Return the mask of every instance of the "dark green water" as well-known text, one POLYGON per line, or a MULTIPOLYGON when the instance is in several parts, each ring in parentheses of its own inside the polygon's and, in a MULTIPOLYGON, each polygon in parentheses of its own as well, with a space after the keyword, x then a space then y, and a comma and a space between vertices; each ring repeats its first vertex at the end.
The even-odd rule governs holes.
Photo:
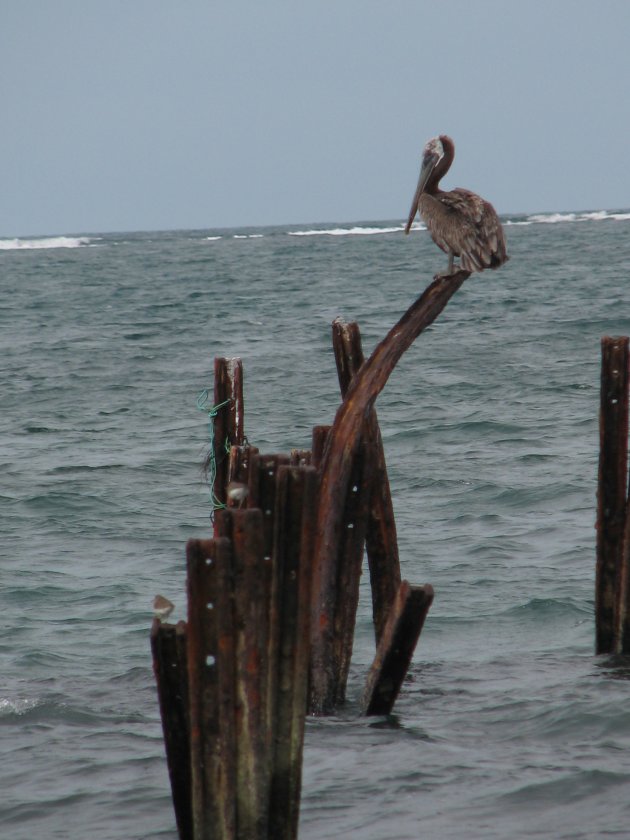
MULTIPOLYGON (((339 403, 329 324, 338 315, 359 321, 367 353, 446 262, 424 231, 405 239, 397 222, 304 228, 121 234, 0 243, 3 398, 0 445, 2 476, 0 592, 4 629, 0 642, 1 826, 12 839, 132 840, 175 835, 148 645, 152 597, 159 591, 176 602, 175 618, 184 617, 185 540, 209 533, 208 493, 199 470, 208 442, 206 416, 196 409, 197 393, 210 386, 214 355, 241 356, 245 371, 246 431, 250 441, 268 452, 309 446, 311 426, 330 422, 339 403)), ((364 580, 347 707, 336 717, 307 723, 301 832, 303 840, 330 838, 583 838, 627 836, 630 747, 628 667, 593 655, 594 537, 600 337, 630 333, 630 213, 514 218, 506 229, 512 260, 501 271, 472 276, 438 320, 406 353, 377 402, 397 518, 404 577, 415 583, 432 583, 437 594, 393 718, 364 719, 357 707, 373 652, 369 591, 364 580)))

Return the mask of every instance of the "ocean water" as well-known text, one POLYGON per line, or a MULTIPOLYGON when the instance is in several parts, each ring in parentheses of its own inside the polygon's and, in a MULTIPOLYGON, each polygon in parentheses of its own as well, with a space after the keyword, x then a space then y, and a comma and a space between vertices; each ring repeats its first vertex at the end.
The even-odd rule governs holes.
MULTIPOLYGON (((339 400, 329 326, 338 315, 359 321, 367 354, 447 261, 420 225, 406 238, 399 222, 366 222, 255 229, 65 235, 0 240, 1 412, 0 600, 4 630, 0 639, 0 834, 15 840, 133 840, 176 837, 149 648, 152 597, 159 591, 177 604, 174 619, 185 617, 184 549, 187 538, 210 535, 209 494, 200 469, 208 444, 207 417, 196 408, 197 393, 212 386, 212 363, 216 354, 243 358, 247 436, 265 453, 309 446, 311 426, 332 421, 339 400)), ((307 720, 300 837, 412 840, 419 838, 626 838, 630 809, 630 661, 594 656, 593 608, 600 337, 630 334, 630 212, 608 211, 513 217, 505 220, 511 260, 502 270, 473 276, 402 359, 377 403, 398 526, 403 575, 413 583, 432 583, 437 594, 392 717, 361 718, 358 705, 374 650, 368 583, 364 574, 347 705, 335 717, 307 720)))

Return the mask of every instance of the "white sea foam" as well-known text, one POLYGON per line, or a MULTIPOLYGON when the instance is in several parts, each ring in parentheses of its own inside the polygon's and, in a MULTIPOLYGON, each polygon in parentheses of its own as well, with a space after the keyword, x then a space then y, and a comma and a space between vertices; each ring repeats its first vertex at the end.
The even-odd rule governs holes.
POLYGON ((621 221, 630 220, 630 212, 617 213, 604 210, 590 212, 583 212, 536 214, 528 216, 526 222, 514 222, 511 224, 524 224, 528 223, 533 224, 539 223, 550 224, 572 222, 593 221, 614 220, 621 221))
POLYGON ((210 236, 206 237, 207 242, 208 241, 216 241, 221 239, 223 237, 221 236, 210 236))
MULTIPOLYGON (((368 227, 356 226, 349 228, 312 229, 301 231, 288 231, 288 234, 294 236, 316 236, 320 235, 337 236, 360 235, 376 235, 404 231, 404 225, 393 227, 368 227)), ((413 226, 413 230, 420 230, 425 229, 423 226, 413 226)))
POLYGON ((262 234, 254 234, 244 235, 234 234, 233 237, 235 239, 251 239, 262 238, 265 236, 262 234))
POLYGON ((535 214, 528 216, 527 221, 534 223, 539 223, 552 224, 562 222, 569 222, 576 221, 578 215, 574 213, 552 213, 550 214, 535 214))
POLYGON ((89 245, 91 241, 91 237, 74 237, 60 236, 58 237, 49 237, 33 239, 0 239, 0 250, 17 250, 40 249, 63 248, 75 248, 89 245))
POLYGON ((39 705, 39 701, 31 698, 15 698, 11 699, 7 698, 0 698, 0 716, 9 715, 20 715, 39 705))
POLYGON ((595 220, 604 219, 611 219, 619 221, 626 221, 630 220, 630 212, 625 212, 621 213, 605 211, 599 211, 597 212, 580 214, 586 219, 591 219, 595 220))

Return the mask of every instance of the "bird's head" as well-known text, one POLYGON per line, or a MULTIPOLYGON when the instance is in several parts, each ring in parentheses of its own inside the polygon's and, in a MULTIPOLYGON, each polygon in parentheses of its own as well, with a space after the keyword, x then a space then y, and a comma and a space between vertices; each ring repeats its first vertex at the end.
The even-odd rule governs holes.
POLYGON ((445 157, 447 144, 453 145, 451 140, 443 134, 428 141, 425 145, 423 151, 420 173, 409 216, 405 229, 405 233, 409 233, 414 218, 417 211, 419 198, 424 191, 430 179, 436 168, 445 157))
POLYGON ((441 135, 428 141, 425 145, 423 151, 422 169, 428 166, 434 167, 444 156, 444 146, 441 135))

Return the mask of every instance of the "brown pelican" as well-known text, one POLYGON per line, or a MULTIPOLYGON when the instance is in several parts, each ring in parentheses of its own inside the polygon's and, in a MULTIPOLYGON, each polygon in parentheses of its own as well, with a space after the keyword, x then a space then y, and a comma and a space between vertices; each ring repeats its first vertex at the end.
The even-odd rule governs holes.
POLYGON ((473 192, 462 188, 444 191, 439 188, 439 182, 449 169, 454 158, 454 144, 451 138, 442 134, 427 143, 424 149, 421 170, 405 231, 408 235, 415 216, 418 211, 434 241, 449 256, 448 275, 454 272, 454 257, 460 257, 460 269, 472 272, 498 268, 509 259, 502 226, 492 205, 473 192))

